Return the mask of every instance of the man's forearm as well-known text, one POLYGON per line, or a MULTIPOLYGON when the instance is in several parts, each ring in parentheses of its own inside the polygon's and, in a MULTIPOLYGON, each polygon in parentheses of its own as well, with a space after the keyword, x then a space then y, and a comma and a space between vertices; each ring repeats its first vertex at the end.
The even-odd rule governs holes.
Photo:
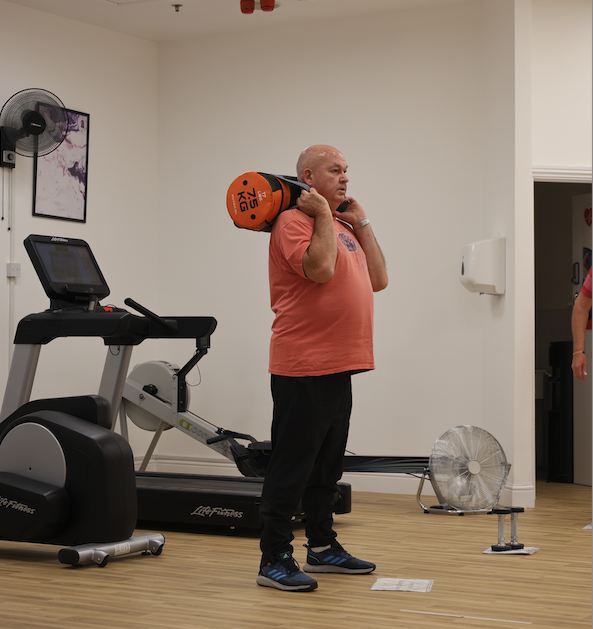
POLYGON ((375 292, 382 290, 388 286, 388 279, 385 261, 383 254, 371 228, 370 224, 355 229, 355 233, 360 244, 366 256, 368 269, 372 287, 375 292))
POLYGON ((585 336, 592 300, 581 293, 580 293, 574 304, 571 321, 573 341, 573 347, 574 351, 583 351, 585 343, 585 336))
POLYGON ((303 268, 307 278, 320 283, 326 282, 333 277, 337 255, 337 244, 333 217, 330 211, 317 214, 314 219, 315 223, 311 243, 308 248, 303 257, 303 268))

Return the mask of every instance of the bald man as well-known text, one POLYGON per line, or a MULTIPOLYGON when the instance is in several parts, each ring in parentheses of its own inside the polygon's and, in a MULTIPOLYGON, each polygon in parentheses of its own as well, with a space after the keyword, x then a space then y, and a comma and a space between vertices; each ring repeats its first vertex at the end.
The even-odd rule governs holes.
POLYGON ((366 574, 375 570, 375 564, 352 557, 337 541, 333 525, 333 508, 337 494, 337 483, 342 476, 352 403, 351 375, 374 369, 373 346, 373 292, 385 289, 388 282, 385 262, 365 210, 356 199, 347 196, 347 163, 342 153, 332 146, 316 145, 303 150, 297 162, 297 178, 310 187, 309 193, 303 190, 294 207, 279 214, 274 223, 270 239, 269 264, 271 307, 275 314, 270 349, 271 386, 274 405, 272 427, 272 453, 264 483, 260 513, 262 524, 260 571, 257 578, 257 584, 287 591, 310 591, 317 588, 317 581, 300 570, 292 555, 292 518, 300 503, 306 515, 307 556, 304 571, 316 573, 366 574))

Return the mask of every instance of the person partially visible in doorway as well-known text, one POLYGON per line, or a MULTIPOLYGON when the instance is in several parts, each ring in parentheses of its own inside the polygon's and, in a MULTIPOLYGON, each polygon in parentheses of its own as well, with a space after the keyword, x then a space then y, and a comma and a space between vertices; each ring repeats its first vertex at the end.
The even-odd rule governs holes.
POLYGON ((585 350, 585 343, 586 331, 590 325, 590 314, 592 303, 592 267, 589 271, 581 290, 574 303, 571 322, 572 327, 573 345, 572 368, 574 376, 583 382, 587 374, 587 356, 585 350))

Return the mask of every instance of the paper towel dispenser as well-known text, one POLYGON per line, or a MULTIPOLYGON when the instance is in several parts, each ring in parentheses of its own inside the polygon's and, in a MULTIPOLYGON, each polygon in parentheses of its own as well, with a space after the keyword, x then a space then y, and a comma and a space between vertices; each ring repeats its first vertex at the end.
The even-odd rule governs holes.
POLYGON ((460 276, 460 281, 468 291, 482 294, 505 295, 505 283, 506 267, 505 262, 506 240, 503 236, 495 238, 479 241, 466 245, 462 249, 460 276))

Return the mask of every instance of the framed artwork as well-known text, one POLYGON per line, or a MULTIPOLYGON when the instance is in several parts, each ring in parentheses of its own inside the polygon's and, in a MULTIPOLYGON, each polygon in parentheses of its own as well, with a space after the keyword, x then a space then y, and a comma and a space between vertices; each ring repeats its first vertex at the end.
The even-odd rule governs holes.
POLYGON ((44 156, 34 157, 33 215, 82 222, 86 222, 87 179, 89 129, 89 114, 66 109, 68 120, 68 131, 64 140, 57 149, 44 156))

